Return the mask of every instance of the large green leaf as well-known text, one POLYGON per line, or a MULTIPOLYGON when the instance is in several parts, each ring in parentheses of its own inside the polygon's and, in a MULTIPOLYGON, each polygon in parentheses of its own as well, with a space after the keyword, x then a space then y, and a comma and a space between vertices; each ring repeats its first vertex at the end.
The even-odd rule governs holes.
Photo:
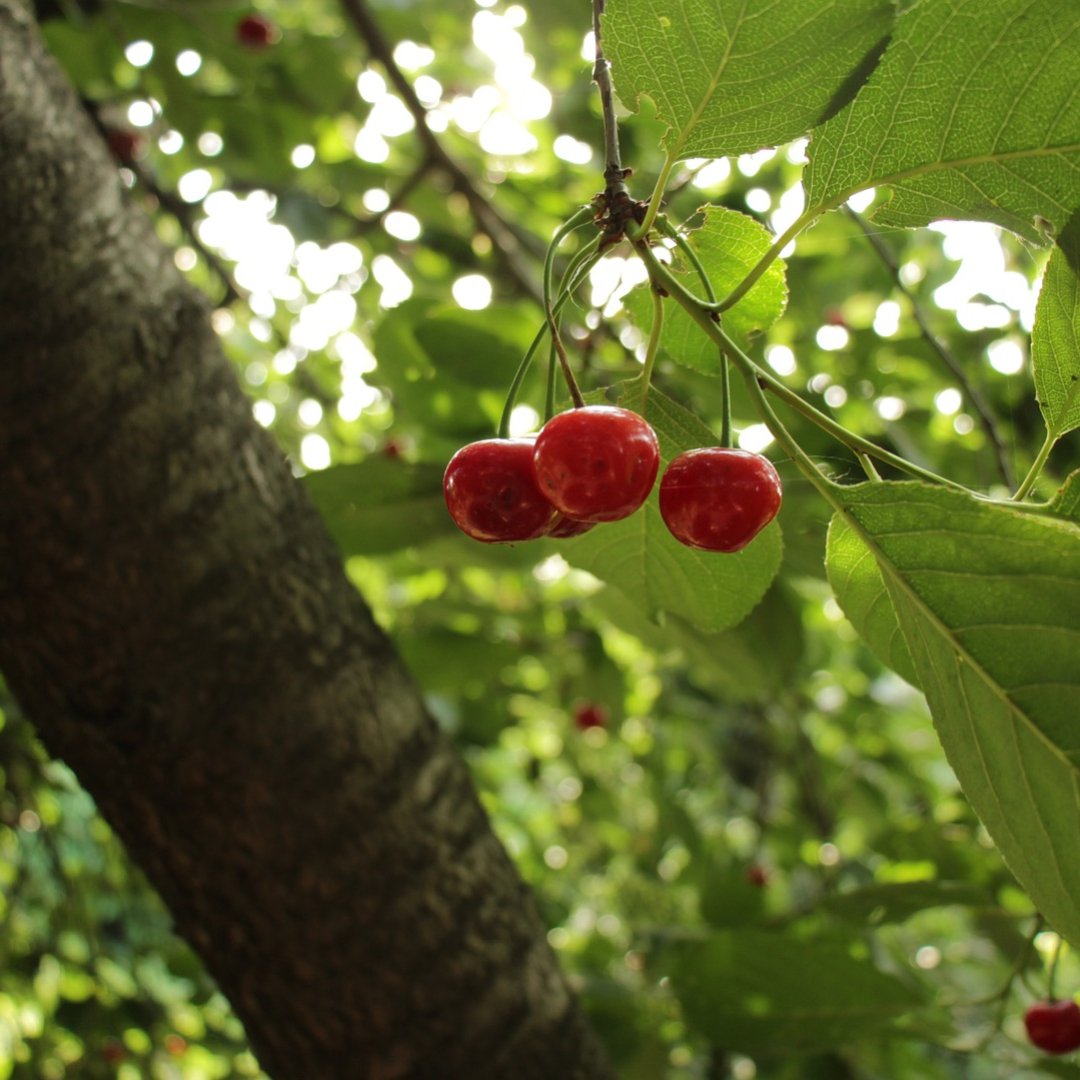
POLYGON ((670 127, 664 141, 670 160, 694 156, 717 157, 779 144, 804 133, 842 104, 872 62, 892 23, 893 7, 889 0, 799 0, 798 4, 769 0, 708 0, 694 4, 668 0, 609 0, 602 30, 618 96, 633 108, 642 94, 655 101, 660 119, 670 127))
POLYGON ((837 206, 857 190, 876 185, 890 187, 893 198, 876 212, 874 220, 886 225, 920 226, 940 218, 980 219, 996 223, 1038 242, 1045 242, 1043 220, 1059 231, 1080 203, 1080 96, 1076 92, 1077 59, 1080 54, 1080 6, 1073 0, 923 0, 898 18, 895 32, 880 65, 852 103, 813 135, 805 180, 809 208, 837 206))
POLYGON ((836 599, 848 619, 872 652, 879 660, 913 685, 918 686, 918 677, 878 566, 871 551, 861 539, 857 531, 841 516, 835 514, 829 526, 826 553, 826 572, 836 599))
MULTIPOLYGON (((690 231, 687 238, 701 261, 718 296, 724 296, 737 286, 771 246, 773 237, 763 225, 750 217, 726 207, 708 207, 701 227, 690 231)), ((752 337, 768 329, 783 312, 788 297, 784 263, 776 258, 743 298, 723 315, 723 329, 742 347, 747 348, 752 337)), ((673 302, 667 302, 660 348, 673 360, 707 374, 717 374, 720 369, 719 351, 682 307, 673 302)), ((647 332, 652 321, 652 304, 647 285, 628 294, 626 305, 636 323, 647 332)), ((690 291, 702 294, 702 287, 696 272, 680 257, 672 269, 690 291)))
POLYGON ((664 948, 660 963, 668 972, 687 1021, 720 1047, 749 1054, 820 1051, 864 1038, 869 1029, 886 1025, 921 1003, 917 992, 863 960, 854 958, 844 944, 802 942, 790 936, 741 928, 712 934, 704 940, 678 942, 664 948))
POLYGON ((388 458, 372 457, 360 463, 338 466, 310 474, 304 479, 305 486, 317 505, 334 539, 344 555, 388 553, 454 531, 442 494, 442 470, 439 466, 409 463, 388 458))
POLYGON ((917 483, 868 483, 844 490, 844 515, 874 554, 950 762, 966 794, 1033 902, 1057 929, 1075 943, 1080 940, 1080 697, 1080 527, 1068 521, 982 502, 958 492, 917 483))
POLYGON ((1070 219, 1047 263, 1037 306, 1031 349, 1033 373, 1039 403, 1049 435, 1055 439, 1080 425, 1080 212, 1070 219))
MULTIPOLYGON (((657 496, 659 481, 643 508, 626 519, 598 526, 580 537, 565 542, 560 549, 569 562, 618 587, 656 621, 668 613, 682 617, 703 630, 719 631, 738 624, 758 604, 779 568, 782 544, 778 526, 772 522, 749 546, 734 554, 706 552, 685 547, 670 534, 660 515, 657 496)), ((661 452, 661 473, 668 462, 683 450, 716 444, 715 435, 694 415, 652 387, 644 414, 658 435, 661 452)), ((624 407, 640 411, 642 385, 637 381, 616 388, 612 398, 624 407)))
POLYGON ((822 906, 833 915, 864 926, 903 921, 924 910, 948 905, 989 906, 992 900, 987 891, 971 883, 928 880, 924 881, 877 883, 832 894, 822 906))

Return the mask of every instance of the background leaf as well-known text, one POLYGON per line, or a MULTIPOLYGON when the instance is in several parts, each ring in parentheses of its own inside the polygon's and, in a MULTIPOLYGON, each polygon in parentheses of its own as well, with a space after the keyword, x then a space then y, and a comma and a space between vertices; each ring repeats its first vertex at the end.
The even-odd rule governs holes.
POLYGON ((608 0, 603 30, 617 94, 633 109, 642 94, 651 98, 669 129, 664 141, 670 159, 736 154, 782 143, 808 131, 837 107, 835 100, 889 31, 893 7, 883 0, 802 0, 797 4, 765 0, 744 0, 738 5, 712 0, 699 4, 679 4, 664 0, 608 0))
POLYGON ((1080 212, 1071 217, 1047 263, 1037 306, 1031 344, 1031 360, 1038 401, 1050 436, 1056 439, 1080 425, 1080 212))
POLYGON ((1072 0, 922 0, 898 18, 895 33, 878 68, 853 102, 812 137, 806 181, 808 207, 834 207, 860 189, 888 184, 893 198, 877 210, 873 220, 886 225, 916 227, 944 217, 992 221, 1041 244, 1047 239, 1035 219, 1043 218, 1059 230, 1080 203, 1080 97, 1075 92, 1077 54, 1080 49, 1080 7, 1072 0))
POLYGON ((969 800, 1031 898, 1055 928, 1076 943, 1080 938, 1080 737, 1080 529, 1070 523, 979 502, 956 492, 915 483, 874 483, 844 490, 846 515, 873 550, 896 611, 944 748, 969 800))
MULTIPOLYGON (((716 444, 716 437, 697 417, 652 387, 644 414, 652 425, 660 441, 661 465, 656 486, 642 509, 620 521, 600 525, 584 535, 567 542, 561 549, 568 562, 621 589, 655 621, 670 613, 680 616, 703 630, 720 631, 737 624, 758 604, 779 568, 782 548, 778 525, 774 522, 743 550, 733 554, 700 551, 684 546, 670 534, 659 512, 658 487, 667 463, 684 450, 716 444)), ((639 381, 616 387, 613 400, 625 408, 640 410, 641 388, 639 381)))
MULTIPOLYGON (((701 227, 691 230, 687 236, 710 278, 720 299, 737 286, 771 246, 773 235, 754 218, 724 207, 709 206, 701 227)), ((722 323, 725 331, 746 349, 752 337, 768 329, 783 313, 787 298, 784 263, 777 258, 743 298, 723 315, 722 323)), ((680 305, 670 300, 666 305, 661 347, 665 355, 677 362, 706 374, 718 374, 720 369, 719 351, 680 305)), ((652 305, 648 286, 630 292, 625 302, 635 322, 647 333, 652 321, 652 305)), ((703 292, 698 274, 676 250, 675 273, 691 291, 700 296, 703 292)))
POLYGON ((345 556, 389 552, 456 531, 442 496, 442 468, 434 465, 414 464, 388 458, 370 457, 359 463, 342 465, 309 474, 303 482, 319 509, 335 541, 345 556))
POLYGON ((751 1054, 767 1053, 779 1044, 805 1052, 828 1049, 860 1038, 868 1028, 879 1027, 911 1010, 921 1001, 918 993, 864 961, 854 958, 844 944, 806 942, 775 934, 743 928, 711 935, 704 941, 680 942, 665 948, 661 961, 669 973, 687 1020, 720 1047, 751 1054))

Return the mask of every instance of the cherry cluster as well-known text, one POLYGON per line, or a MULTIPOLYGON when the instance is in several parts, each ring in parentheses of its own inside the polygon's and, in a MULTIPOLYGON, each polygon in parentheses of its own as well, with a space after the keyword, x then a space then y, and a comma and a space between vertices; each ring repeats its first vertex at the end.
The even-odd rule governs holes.
MULTIPOLYGON (((578 536, 600 523, 619 520, 635 512, 649 496, 660 467, 659 443, 650 425, 636 412, 612 406, 583 406, 553 416, 535 437, 484 440, 464 446, 450 459, 442 485, 448 510, 458 527, 475 540, 492 543, 578 536)), ((684 545, 709 551, 734 552, 746 546, 775 516, 781 504, 781 483, 769 459, 740 450, 714 447, 690 450, 673 459, 660 482, 660 512, 669 530, 684 545)))

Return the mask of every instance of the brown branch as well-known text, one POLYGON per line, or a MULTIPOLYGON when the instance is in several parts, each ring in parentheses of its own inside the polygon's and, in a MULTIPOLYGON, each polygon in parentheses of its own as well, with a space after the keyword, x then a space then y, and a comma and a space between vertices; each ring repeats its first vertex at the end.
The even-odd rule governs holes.
POLYGON ((522 256, 522 244, 514 229, 499 213, 463 167, 445 148, 427 124, 427 111, 393 57, 393 49, 365 0, 342 0, 343 8, 368 48, 370 55, 382 65, 392 85, 416 121, 418 136, 431 162, 448 177, 454 189, 465 198, 478 228, 491 239, 494 251, 515 283, 525 292, 542 303, 542 292, 534 274, 522 256))
POLYGON ((1004 483, 1011 491, 1015 486, 1016 480, 1008 455, 1008 448, 999 428, 997 419, 990 405, 981 392, 972 382, 961 364, 946 345, 930 326, 922 305, 914 293, 901 279, 899 265, 888 247, 860 214, 847 206, 845 211, 859 226, 882 263, 890 272, 896 288, 909 301, 913 317, 924 339, 959 384, 962 391, 979 420, 994 450, 998 471, 1004 483))

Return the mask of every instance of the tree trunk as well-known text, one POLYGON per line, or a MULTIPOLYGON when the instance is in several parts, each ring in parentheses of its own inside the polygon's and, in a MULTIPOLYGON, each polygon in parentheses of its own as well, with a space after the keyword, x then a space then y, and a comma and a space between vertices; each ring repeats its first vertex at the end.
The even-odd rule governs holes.
POLYGON ((281 1080, 612 1076, 557 966, 531 898, 490 829, 461 761, 432 722, 394 652, 342 572, 340 559, 278 449, 256 424, 209 325, 206 302, 178 273, 147 219, 125 194, 100 138, 42 46, 24 1, 0 0, 0 669, 51 751, 68 762, 172 910, 178 929, 197 949, 240 1015, 264 1069, 281 1080))

